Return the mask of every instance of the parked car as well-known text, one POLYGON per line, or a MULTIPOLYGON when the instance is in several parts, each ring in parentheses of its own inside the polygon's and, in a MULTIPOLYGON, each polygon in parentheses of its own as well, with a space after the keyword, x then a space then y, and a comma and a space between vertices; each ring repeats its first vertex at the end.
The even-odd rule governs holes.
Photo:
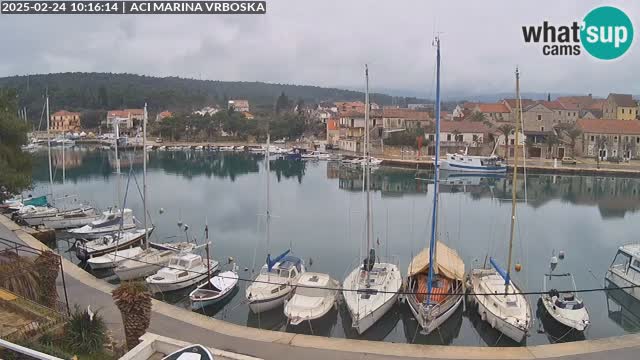
POLYGON ((574 158, 570 157, 563 157, 561 161, 563 165, 576 165, 577 163, 577 162, 574 158))
POLYGON ((158 143, 163 143, 163 139, 159 137, 155 139, 155 142, 158 143))

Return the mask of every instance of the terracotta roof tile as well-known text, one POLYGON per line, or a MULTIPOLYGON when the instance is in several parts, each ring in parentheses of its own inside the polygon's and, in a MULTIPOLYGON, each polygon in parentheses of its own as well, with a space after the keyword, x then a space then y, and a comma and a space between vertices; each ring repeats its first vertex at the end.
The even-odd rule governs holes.
POLYGON ((477 105, 477 106, 480 112, 487 113, 510 113, 510 112, 506 105, 502 103, 481 103, 477 105))
POLYGON ((383 117, 388 118, 402 118, 406 120, 411 120, 426 121, 431 119, 429 113, 424 111, 419 111, 402 108, 391 109, 387 108, 388 109, 383 109, 383 117))
MULTIPOLYGON (((516 107, 516 99, 505 99, 503 100, 511 109, 515 109, 516 107)), ((523 109, 524 108, 534 103, 535 103, 535 101, 530 99, 521 99, 522 105, 523 109)))
POLYGON ((80 116, 81 114, 77 112, 70 112, 66 110, 60 110, 50 115, 53 116, 80 116))
POLYGON ((591 119, 577 119, 577 125, 584 133, 605 134, 617 134, 640 135, 640 121, 628 120, 591 119))
POLYGON ((461 133, 488 133, 491 129, 482 122, 462 121, 441 121, 441 132, 450 132, 457 131, 461 133))
POLYGON ((624 107, 636 107, 637 103, 633 100, 632 95, 628 94, 616 94, 612 93, 608 95, 613 100, 616 105, 624 107))
POLYGON ((554 110, 566 110, 566 109, 559 101, 555 100, 553 101, 539 101, 540 104, 542 104, 549 109, 554 110))

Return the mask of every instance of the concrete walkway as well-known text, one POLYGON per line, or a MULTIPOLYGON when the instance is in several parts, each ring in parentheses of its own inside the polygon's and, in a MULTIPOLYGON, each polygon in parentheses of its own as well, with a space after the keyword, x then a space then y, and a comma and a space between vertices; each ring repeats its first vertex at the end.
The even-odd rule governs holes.
MULTIPOLYGON (((192 343, 199 343, 207 346, 266 359, 296 359, 313 360, 342 359, 407 359, 419 357, 430 359, 539 359, 552 358, 566 360, 586 359, 635 360, 640 352, 640 334, 562 344, 507 348, 418 345, 320 337, 264 330, 246 327, 211 318, 158 301, 154 300, 150 332, 192 343)), ((94 277, 67 260, 63 260, 70 303, 85 308, 89 305, 94 309, 98 308, 116 338, 122 341, 124 337, 121 316, 110 295, 114 286, 94 277)), ((0 214, 0 237, 24 244, 34 248, 47 249, 45 246, 8 219, 0 214)))

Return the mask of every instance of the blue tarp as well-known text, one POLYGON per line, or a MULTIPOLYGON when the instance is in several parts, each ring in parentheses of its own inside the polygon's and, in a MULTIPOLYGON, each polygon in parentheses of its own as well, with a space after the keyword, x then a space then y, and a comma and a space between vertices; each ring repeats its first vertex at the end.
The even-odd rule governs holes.
POLYGON ((39 196, 41 197, 30 198, 24 201, 23 200, 23 205, 41 206, 45 206, 48 204, 46 196, 39 196))
POLYGON ((271 259, 270 254, 267 255, 266 263, 268 267, 268 271, 270 272, 275 264, 284 258, 291 250, 289 249, 284 252, 272 260, 271 259))

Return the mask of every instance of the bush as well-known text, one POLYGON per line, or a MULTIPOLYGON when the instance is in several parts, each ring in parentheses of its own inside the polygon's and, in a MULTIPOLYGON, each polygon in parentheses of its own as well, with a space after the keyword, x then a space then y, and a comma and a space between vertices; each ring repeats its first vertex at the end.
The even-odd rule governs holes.
POLYGON ((77 305, 64 329, 64 341, 67 348, 77 353, 83 353, 88 354, 98 352, 102 350, 107 338, 106 333, 107 329, 103 319, 97 312, 91 316, 87 310, 80 310, 77 305))

